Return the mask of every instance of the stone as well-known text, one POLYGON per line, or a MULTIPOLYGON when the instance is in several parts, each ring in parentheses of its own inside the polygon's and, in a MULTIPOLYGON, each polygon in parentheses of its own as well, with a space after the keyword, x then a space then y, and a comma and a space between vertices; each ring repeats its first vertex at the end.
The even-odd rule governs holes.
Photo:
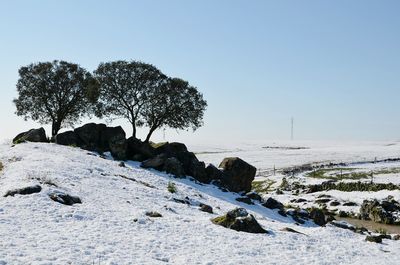
POLYGON ((254 204, 250 198, 246 197, 239 197, 234 200, 245 203, 250 205, 254 205, 254 204))
POLYGON ((262 202, 262 206, 263 206, 270 209, 283 209, 284 207, 284 205, 280 202, 276 200, 271 197, 269 197, 263 204, 262 202))
POLYGON ((340 205, 340 202, 338 201, 331 201, 330 204, 330 206, 336 206, 340 205))
POLYGON ((37 193, 39 193, 42 189, 43 188, 39 185, 33 185, 35 186, 30 186, 22 188, 10 190, 5 193, 4 197, 13 196, 17 194, 22 195, 27 195, 37 193))
POLYGON ((279 230, 281 231, 294 233, 301 234, 305 235, 304 234, 293 229, 288 227, 285 227, 281 229, 279 230))
POLYGON ((164 154, 160 154, 153 158, 143 161, 140 166, 143 168, 152 168, 158 170, 162 170, 162 169, 167 158, 164 154))
POLYGON ((82 142, 78 136, 74 131, 65 131, 67 132, 60 133, 55 136, 55 143, 61 145, 78 147, 82 145, 82 142))
POLYGON ((253 200, 261 202, 262 201, 262 197, 256 192, 255 191, 251 191, 251 192, 246 193, 246 197, 247 197, 253 200))
POLYGON ((239 192, 243 191, 246 192, 250 192, 251 188, 251 184, 255 177, 256 173, 256 168, 241 159, 237 157, 229 157, 231 158, 226 158, 220 163, 219 167, 223 169, 223 173, 224 173, 222 182, 229 190, 235 192, 239 192))
POLYGON ((114 158, 116 159, 123 160, 127 159, 127 153, 128 145, 126 139, 126 135, 124 131, 121 126, 116 126, 118 127, 107 127, 103 130, 101 131, 100 138, 100 146, 101 150, 107 151, 109 150, 114 158))
POLYGON ((354 202, 347 202, 343 203, 343 206, 357 206, 358 204, 354 202))
POLYGON ((140 141, 140 140, 133 137, 131 137, 127 139, 127 157, 132 160, 141 162, 148 159, 152 158, 156 156, 156 154, 155 150, 149 143, 140 141))
POLYGON ((187 147, 182 143, 180 143, 176 142, 168 143, 169 142, 162 144, 155 148, 155 153, 158 154, 164 154, 168 156, 169 157, 176 157, 178 153, 187 152, 188 152, 187 147))
POLYGON ((379 236, 367 235, 365 239, 365 241, 377 243, 382 243, 382 238, 379 236))
POLYGON ((153 218, 159 218, 163 216, 159 213, 154 211, 148 211, 150 212, 146 212, 145 215, 153 218))
POLYGON ((225 215, 217 217, 211 220, 213 223, 233 230, 251 233, 267 233, 269 232, 262 228, 253 215, 249 214, 244 208, 237 208, 230 211, 225 214, 225 215))
MULTIPOLYGON (((182 164, 186 175, 191 176, 195 179, 203 183, 210 183, 211 179, 209 179, 209 178, 206 171, 205 163, 198 160, 194 153, 186 151, 181 151, 183 152, 177 152, 176 151, 175 156, 182 164)), ((171 152, 167 152, 166 155, 171 155, 171 152)), ((184 149, 182 146, 180 149, 184 149)))
POLYGON ((174 157, 170 157, 165 160, 163 166, 163 170, 167 173, 174 175, 178 177, 183 177, 185 174, 183 167, 180 161, 178 160, 174 157))
POLYGON ((80 198, 79 197, 70 195, 63 192, 57 191, 49 193, 50 200, 51 199, 56 202, 66 205, 71 206, 74 204, 81 204, 82 202, 80 198))
POLYGON ((360 219, 365 220, 371 220, 378 223, 393 224, 394 222, 394 218, 392 214, 384 209, 381 205, 377 199, 371 201, 365 200, 364 200, 360 208, 360 219))
POLYGON ((106 129, 107 125, 103 124, 87 123, 89 124, 86 124, 81 127, 76 128, 74 131, 81 140, 83 145, 79 146, 86 150, 95 151, 103 151, 104 147, 101 143, 101 135, 102 131, 106 129))
POLYGON ((213 212, 213 208, 210 206, 206 204, 200 203, 200 211, 206 212, 212 214, 213 212))
POLYGON ((310 217, 315 223, 316 224, 320 226, 324 226, 326 223, 325 215, 321 209, 316 208, 312 208, 309 213, 310 217))
POLYGON ((216 167, 212 164, 209 164, 205 169, 207 177, 207 179, 211 180, 222 180, 223 178, 223 172, 216 167))
POLYGON ((41 128, 37 129, 32 129, 28 131, 19 134, 13 139, 13 143, 16 144, 24 142, 48 142, 44 128, 41 128))

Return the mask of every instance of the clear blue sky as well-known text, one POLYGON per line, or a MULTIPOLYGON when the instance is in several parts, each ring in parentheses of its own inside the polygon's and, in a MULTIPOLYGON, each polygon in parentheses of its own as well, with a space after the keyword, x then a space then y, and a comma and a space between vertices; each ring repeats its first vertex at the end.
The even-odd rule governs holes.
MULTIPOLYGON (((154 64, 166 74, 186 79, 203 93, 209 104, 205 117, 205 126, 194 134, 166 131, 167 139, 201 143, 205 141, 285 140, 290 138, 290 117, 295 116, 295 139, 329 139, 400 140, 400 1, 266 1, 210 1, 110 1, 85 1, 81 0, 57 1, 0 1, 0 90, 0 138, 10 138, 20 131, 39 125, 32 122, 25 122, 14 114, 15 109, 11 102, 16 95, 15 85, 18 78, 18 68, 33 62, 60 59, 78 63, 92 72, 100 62, 122 59, 140 60, 154 64)), ((125 121, 115 121, 125 126, 125 121)), ((161 140, 161 133, 154 140, 161 140)), ((127 133, 131 130, 126 126, 127 133)))

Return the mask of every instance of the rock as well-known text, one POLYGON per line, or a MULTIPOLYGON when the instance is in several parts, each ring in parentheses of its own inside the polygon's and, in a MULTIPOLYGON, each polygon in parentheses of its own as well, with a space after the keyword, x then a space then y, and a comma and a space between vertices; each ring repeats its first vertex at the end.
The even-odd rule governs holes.
POLYGON ((356 231, 356 227, 346 222, 340 221, 332 221, 331 224, 339 228, 350 230, 354 232, 356 231))
POLYGON ((39 193, 42 189, 40 185, 33 185, 35 186, 30 186, 18 189, 11 190, 6 192, 6 193, 4 196, 4 197, 13 196, 17 194, 22 195, 27 195, 35 193, 39 193))
POLYGON ((349 217, 349 213, 348 213, 344 211, 339 211, 338 216, 341 217, 349 217))
POLYGON ((148 211, 150 212, 146 212, 145 215, 153 218, 159 218, 163 216, 159 213, 154 211, 148 211))
POLYGON ((321 204, 325 204, 329 202, 330 201, 332 200, 328 198, 321 198, 323 199, 319 199, 315 200, 316 203, 321 204))
POLYGON ((238 197, 240 198, 236 198, 235 200, 241 202, 251 205, 255 205, 254 204, 250 198, 246 197, 238 197))
POLYGON ((81 127, 75 129, 74 131, 79 138, 81 139, 82 143, 81 147, 84 149, 92 151, 103 151, 104 147, 101 143, 101 133, 108 127, 104 124, 100 124, 91 123, 87 124, 86 124, 81 127))
POLYGON ((289 202, 294 203, 300 203, 307 202, 307 200, 303 198, 299 198, 297 199, 293 199, 289 202))
POLYGON ((222 216, 217 217, 211 220, 213 223, 233 230, 246 232, 251 233, 267 233, 269 232, 262 228, 253 215, 249 214, 244 208, 237 208, 230 211, 226 214, 222 216))
POLYGON ((78 136, 74 131, 65 131, 67 132, 60 133, 55 136, 55 143, 61 145, 69 146, 73 146, 78 147, 82 145, 82 142, 78 136))
POLYGON ((158 154, 164 154, 168 156, 169 157, 176 157, 178 153, 187 152, 188 152, 187 147, 182 143, 175 142, 169 143, 168 142, 161 145, 160 145, 156 148, 155 149, 155 153, 158 154))
POLYGON ((205 169, 207 177, 207 179, 212 180, 222 180, 223 178, 223 172, 216 167, 212 164, 209 164, 205 169))
POLYGON ((365 241, 377 243, 382 243, 382 238, 379 236, 367 235, 365 241))
POLYGON ((276 200, 271 197, 270 197, 261 205, 263 206, 270 209, 283 209, 284 207, 284 205, 280 202, 276 200))
POLYGON ((290 209, 286 211, 286 214, 291 216, 293 220, 300 224, 304 224, 306 220, 310 219, 309 214, 306 210, 299 209, 301 210, 295 209, 290 209))
POLYGON ((358 204, 354 202, 347 202, 343 203, 343 206, 357 206, 358 204))
POLYGON ((65 205, 71 206, 74 204, 81 204, 82 202, 80 198, 76 196, 72 196, 63 192, 55 191, 57 192, 53 192, 49 193, 49 196, 52 200, 65 205))
POLYGON ((162 170, 162 169, 167 158, 164 154, 160 154, 153 158, 143 161, 140 166, 143 168, 152 168, 158 170, 162 170))
POLYGON ((133 137, 131 137, 127 139, 127 156, 129 159, 142 162, 143 161, 152 158, 156 156, 156 154, 155 150, 149 143, 140 141, 140 140, 133 137))
POLYGON ((126 167, 125 163, 122 161, 117 165, 120 167, 126 167))
POLYGON ((181 177, 185 175, 185 173, 182 165, 181 162, 174 157, 170 157, 172 158, 168 158, 164 161, 163 170, 164 171, 167 173, 174 175, 178 177, 181 177))
POLYGON ((100 139, 100 148, 105 151, 110 151, 112 155, 115 159, 123 160, 127 159, 127 153, 128 145, 126 139, 126 135, 124 131, 121 126, 117 126, 119 127, 106 127, 102 132, 101 130, 100 139))
POLYGON ((332 201, 331 203, 330 201, 330 206, 336 206, 340 205, 340 202, 338 201, 332 201))
POLYGON ((251 191, 251 192, 246 193, 246 197, 247 197, 253 200, 261 202, 262 201, 262 197, 256 192, 255 191, 251 191))
POLYGON ((384 209, 379 202, 376 199, 371 201, 365 200, 363 202, 360 209, 360 219, 365 220, 371 220, 375 222, 389 224, 393 224, 394 222, 394 218, 392 214, 384 209))
MULTIPOLYGON (((175 157, 182 163, 186 175, 191 176, 197 180, 203 183, 210 183, 211 179, 209 179, 209 178, 206 171, 205 164, 204 162, 200 162, 194 154, 194 153, 186 151, 181 151, 183 152, 179 152, 175 153, 175 157)), ((170 151, 165 154, 168 155, 166 156, 171 155, 171 151, 170 151)), ((183 149, 183 147, 180 148, 183 149)))
POLYGON ((48 142, 44 128, 40 128, 38 129, 32 129, 26 132, 21 133, 16 136, 13 140, 13 143, 16 144, 24 142, 48 142))
POLYGON ((305 235, 306 234, 297 231, 291 228, 287 227, 280 229, 280 231, 288 232, 301 234, 305 235))
POLYGON ((241 159, 237 157, 232 157, 230 158, 226 158, 220 163, 219 167, 223 169, 224 174, 223 179, 223 183, 230 191, 237 192, 243 191, 248 193, 251 189, 251 184, 255 177, 256 172, 256 168, 241 159))
POLYGON ((205 212, 210 213, 212 214, 213 212, 213 208, 211 206, 201 203, 200 204, 200 211, 201 211, 205 212))
POLYGON ((395 234, 397 235, 393 235, 392 240, 397 240, 395 241, 400 240, 400 234, 395 234))
POLYGON ((310 217, 317 225, 324 226, 326 223, 325 215, 321 209, 316 208, 312 208, 310 211, 310 217))

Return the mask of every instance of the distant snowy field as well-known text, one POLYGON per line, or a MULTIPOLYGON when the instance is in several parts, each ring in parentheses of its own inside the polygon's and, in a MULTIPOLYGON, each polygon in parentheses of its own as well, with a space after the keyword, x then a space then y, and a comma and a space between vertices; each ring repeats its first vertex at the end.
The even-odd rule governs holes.
MULTIPOLYGON (((331 226, 318 227, 311 223, 299 227, 293 221, 259 205, 251 206, 234 201, 234 194, 222 192, 213 186, 196 184, 188 179, 176 179, 162 173, 141 169, 136 162, 128 162, 126 168, 118 167, 118 162, 91 155, 80 149, 49 144, 28 143, 15 146, 0 145, 0 160, 5 165, 0 177, 0 264, 140 264, 334 264, 398 264, 400 245, 397 241, 385 240, 383 244, 364 242, 365 236, 331 226), (238 206, 247 208, 271 234, 250 234, 231 230, 212 224, 210 219, 238 206), (39 183, 39 180, 49 180, 59 187, 42 184, 43 190, 36 194, 11 197, 3 197, 3 193, 11 189, 39 183), (60 190, 80 197, 84 203, 67 206, 51 201, 47 194, 54 190, 60 190), (210 214, 199 211, 197 205, 201 202, 211 205, 216 213, 210 214), (173 195, 166 190, 169 181, 176 183, 178 192, 173 195), (182 199, 189 196, 194 205, 187 205, 175 202, 173 198, 182 199), (152 218, 145 216, 145 211, 156 211, 162 214, 162 218, 152 218), (290 227, 306 235, 280 231, 283 227, 290 227), (136 179, 131 181, 120 176, 136 179)), ((238 155, 257 166, 268 167, 272 165, 282 166, 314 160, 320 160, 323 156, 313 149, 298 151, 305 155, 293 155, 296 151, 281 151, 270 152, 254 146, 246 148, 241 146, 242 151, 229 150, 223 154, 204 154, 199 157, 211 163, 225 156, 238 155)), ((396 156, 400 146, 376 145, 367 147, 350 146, 342 152, 340 147, 314 147, 336 159, 344 154, 355 159, 377 156, 396 156), (371 153, 362 155, 363 150, 371 153)))
POLYGON ((261 172, 265 170, 272 170, 274 166, 278 169, 302 164, 318 162, 324 163, 333 162, 354 162, 377 159, 394 158, 400 157, 400 141, 357 142, 311 141, 282 141, 280 142, 242 143, 226 145, 222 144, 206 145, 195 145, 189 146, 189 149, 197 154, 198 158, 208 163, 212 163, 218 166, 224 157, 237 156, 243 159, 256 167, 261 172))

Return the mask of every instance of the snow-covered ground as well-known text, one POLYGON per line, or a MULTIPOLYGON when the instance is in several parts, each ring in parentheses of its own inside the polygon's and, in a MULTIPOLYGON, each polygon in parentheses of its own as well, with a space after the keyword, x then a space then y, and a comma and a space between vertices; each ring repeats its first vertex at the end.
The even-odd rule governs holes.
POLYGON ((284 142, 273 142, 241 143, 226 145, 227 144, 201 145, 192 145, 188 148, 196 153, 200 160, 217 165, 221 162, 223 158, 233 156, 238 156, 256 167, 261 172, 266 171, 270 171, 275 167, 277 169, 310 163, 349 162, 358 162, 368 160, 392 158, 396 158, 400 157, 400 141, 357 142, 318 141, 286 141, 284 142))
MULTIPOLYGON (((15 146, 0 145, 0 161, 5 165, 0 175, 0 264, 229 264, 398 264, 398 255, 400 248, 398 241, 385 240, 383 244, 364 242, 365 236, 331 226, 319 227, 309 223, 298 227, 291 219, 280 216, 276 212, 257 205, 251 206, 237 202, 233 193, 225 193, 210 185, 200 185, 188 179, 176 179, 163 173, 141 169, 136 162, 128 162, 126 168, 118 166, 119 162, 100 158, 80 149, 49 144, 26 143, 15 146), (252 234, 234 231, 212 224, 210 219, 238 206, 246 207, 271 234, 252 234), (48 197, 48 193, 55 190, 62 191, 81 197, 83 203, 67 206, 54 202, 48 197), (41 184, 43 189, 40 193, 10 197, 2 197, 8 190, 41 183, 53 183, 58 186, 41 184), (198 203, 205 203, 213 206, 215 214, 209 214, 198 210, 198 203), (174 194, 168 193, 167 188, 169 181, 175 182, 178 192, 174 194), (162 218, 150 218, 145 215, 145 211, 156 211, 162 214, 162 218), (189 197, 193 205, 177 203, 174 198, 181 199, 189 197), (285 227, 290 227, 306 235, 279 231, 285 227)), ((274 150, 275 160, 269 160, 268 165, 278 164, 282 166, 300 163, 317 156, 313 154, 308 158, 286 155, 278 159, 274 150), (290 156, 294 159, 284 163, 290 156)), ((270 151, 259 150, 246 156, 244 151, 238 155, 257 165, 265 162, 256 163, 255 154, 270 151)), ((392 150, 387 156, 395 155, 396 151, 392 150)), ((267 157, 258 157, 260 161, 267 157)), ((313 149, 299 151, 309 152, 313 149)), ((377 151, 381 156, 385 153, 377 151)))

